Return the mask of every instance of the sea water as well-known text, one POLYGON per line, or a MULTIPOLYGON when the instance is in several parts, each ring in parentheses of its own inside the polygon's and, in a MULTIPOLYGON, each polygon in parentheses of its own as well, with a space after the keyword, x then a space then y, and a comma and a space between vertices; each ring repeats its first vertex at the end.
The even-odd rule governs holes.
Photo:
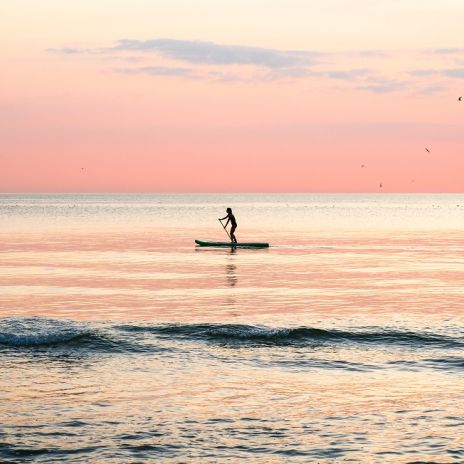
POLYGON ((363 463, 464 462, 464 284, 464 195, 175 194, 4 195, 0 195, 0 463, 147 463, 152 462, 363 463), (270 249, 219 249, 195 247, 194 240, 228 240, 218 220, 231 206, 238 221, 238 240, 271 242, 270 249))

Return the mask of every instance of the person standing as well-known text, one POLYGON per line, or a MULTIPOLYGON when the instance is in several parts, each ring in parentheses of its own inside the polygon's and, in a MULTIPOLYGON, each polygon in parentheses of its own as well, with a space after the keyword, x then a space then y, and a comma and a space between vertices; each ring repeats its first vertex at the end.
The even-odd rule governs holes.
POLYGON ((218 219, 221 221, 227 219, 227 221, 224 227, 228 227, 227 226, 229 222, 231 223, 230 236, 231 240, 233 243, 237 243, 237 240, 235 235, 235 231, 237 227, 237 223, 235 217, 232 212, 232 208, 228 208, 226 209, 227 215, 223 218, 218 219))

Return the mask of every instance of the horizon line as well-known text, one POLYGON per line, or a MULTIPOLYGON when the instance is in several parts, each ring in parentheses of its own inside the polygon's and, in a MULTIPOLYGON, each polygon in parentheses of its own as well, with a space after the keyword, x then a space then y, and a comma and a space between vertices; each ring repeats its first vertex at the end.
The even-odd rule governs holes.
POLYGON ((9 192, 0 192, 0 195, 90 195, 112 195, 116 194, 125 195, 168 195, 172 194, 185 195, 215 195, 219 194, 236 195, 248 194, 252 195, 279 194, 314 194, 341 195, 354 194, 358 195, 367 194, 412 194, 441 194, 445 195, 464 194, 464 191, 374 191, 342 191, 344 192, 336 191, 261 191, 257 192, 251 191, 13 191, 9 192))

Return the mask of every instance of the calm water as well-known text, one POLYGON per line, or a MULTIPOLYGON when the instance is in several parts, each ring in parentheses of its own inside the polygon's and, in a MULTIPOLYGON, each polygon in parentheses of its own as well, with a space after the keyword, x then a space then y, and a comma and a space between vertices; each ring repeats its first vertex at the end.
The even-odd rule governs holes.
POLYGON ((0 195, 0 462, 144 463, 151 462, 363 463, 464 462, 464 286, 464 195, 0 195), (218 221, 230 205, 238 219, 238 240, 269 241, 272 247, 264 250, 197 249, 193 239, 220 240, 227 238, 218 221))

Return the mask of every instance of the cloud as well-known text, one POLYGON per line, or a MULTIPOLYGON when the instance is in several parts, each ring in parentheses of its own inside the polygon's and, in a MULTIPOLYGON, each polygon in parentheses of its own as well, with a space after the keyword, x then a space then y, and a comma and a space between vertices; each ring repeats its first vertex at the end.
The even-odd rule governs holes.
POLYGON ((337 80, 352 81, 357 80, 361 77, 370 73, 371 71, 367 69, 354 69, 330 71, 314 70, 312 68, 304 67, 291 67, 293 68, 275 69, 266 72, 256 73, 251 76, 244 76, 237 73, 226 73, 215 71, 210 71, 206 75, 217 80, 224 81, 258 82, 279 80, 284 79, 324 78, 336 79, 337 80))
POLYGON ((273 69, 283 68, 313 64, 319 54, 315 52, 286 50, 236 45, 225 45, 204 41, 164 39, 142 40, 124 39, 119 41, 112 50, 148 52, 160 54, 168 58, 196 64, 223 65, 253 65, 273 69))
POLYGON ((371 71, 367 69, 352 69, 350 70, 339 70, 329 71, 325 74, 329 77, 334 79, 349 80, 357 79, 356 78, 367 74, 371 71))
POLYGON ((432 84, 432 85, 427 86, 419 90, 419 93, 425 95, 429 95, 441 92, 442 91, 446 89, 441 85, 436 84, 432 84))
POLYGON ((416 69, 418 70, 414 70, 408 71, 408 74, 414 76, 420 77, 424 76, 428 76, 432 75, 437 74, 437 70, 429 69, 416 69))
POLYGON ((261 76, 262 80, 267 80, 269 81, 283 79, 298 79, 303 78, 314 77, 322 74, 305 67, 299 67, 295 67, 280 69, 276 69, 266 74, 261 76))
POLYGON ((69 55, 85 54, 104 60, 121 60, 121 66, 112 69, 116 72, 135 75, 169 76, 214 81, 253 83, 283 80, 293 80, 314 79, 344 82, 357 90, 381 94, 408 89, 426 93, 432 93, 439 90, 424 80, 431 76, 443 76, 449 78, 464 78, 464 68, 459 62, 457 53, 464 51, 462 48, 443 48, 397 52, 412 54, 413 58, 422 53, 442 55, 441 61, 454 61, 454 69, 452 64, 441 64, 441 69, 429 69, 397 70, 397 76, 408 74, 411 79, 396 78, 391 72, 390 59, 394 59, 393 52, 378 50, 350 50, 331 52, 326 51, 281 49, 239 45, 227 45, 203 40, 183 40, 164 38, 157 38, 148 40, 122 39, 107 47, 84 48, 70 47, 48 49, 49 53, 69 55))
POLYGON ((171 67, 155 66, 143 66, 145 67, 122 68, 115 68, 114 70, 117 72, 131 74, 145 74, 165 76, 195 77, 195 74, 193 70, 188 68, 171 67))
POLYGON ((390 53, 386 51, 382 50, 361 50, 357 52, 360 56, 369 57, 385 57, 390 56, 390 53))
POLYGON ((464 48, 453 48, 449 47, 451 48, 439 48, 430 50, 426 50, 431 54, 448 55, 455 54, 464 53, 464 48))
POLYGON ((367 91, 379 94, 389 93, 392 92, 402 90, 407 86, 408 82, 391 79, 387 79, 382 77, 374 77, 366 80, 365 84, 356 87, 356 90, 367 91))
POLYGON ((47 52, 55 54, 64 54, 68 55, 81 54, 94 53, 94 49, 73 48, 69 47, 64 47, 62 48, 49 48, 48 47, 47 52))
POLYGON ((464 78, 464 68, 453 68, 455 69, 450 69, 442 70, 441 72, 444 76, 454 78, 464 78))
POLYGON ((429 69, 415 70, 409 71, 410 75, 422 77, 423 76, 437 75, 441 75, 450 78, 464 78, 464 66, 459 68, 439 69, 429 69))
POLYGON ((209 71, 207 74, 207 78, 210 78, 215 81, 224 82, 236 82, 240 83, 247 82, 253 82, 254 80, 253 78, 245 79, 244 77, 237 74, 232 73, 228 73, 213 71, 209 71))

